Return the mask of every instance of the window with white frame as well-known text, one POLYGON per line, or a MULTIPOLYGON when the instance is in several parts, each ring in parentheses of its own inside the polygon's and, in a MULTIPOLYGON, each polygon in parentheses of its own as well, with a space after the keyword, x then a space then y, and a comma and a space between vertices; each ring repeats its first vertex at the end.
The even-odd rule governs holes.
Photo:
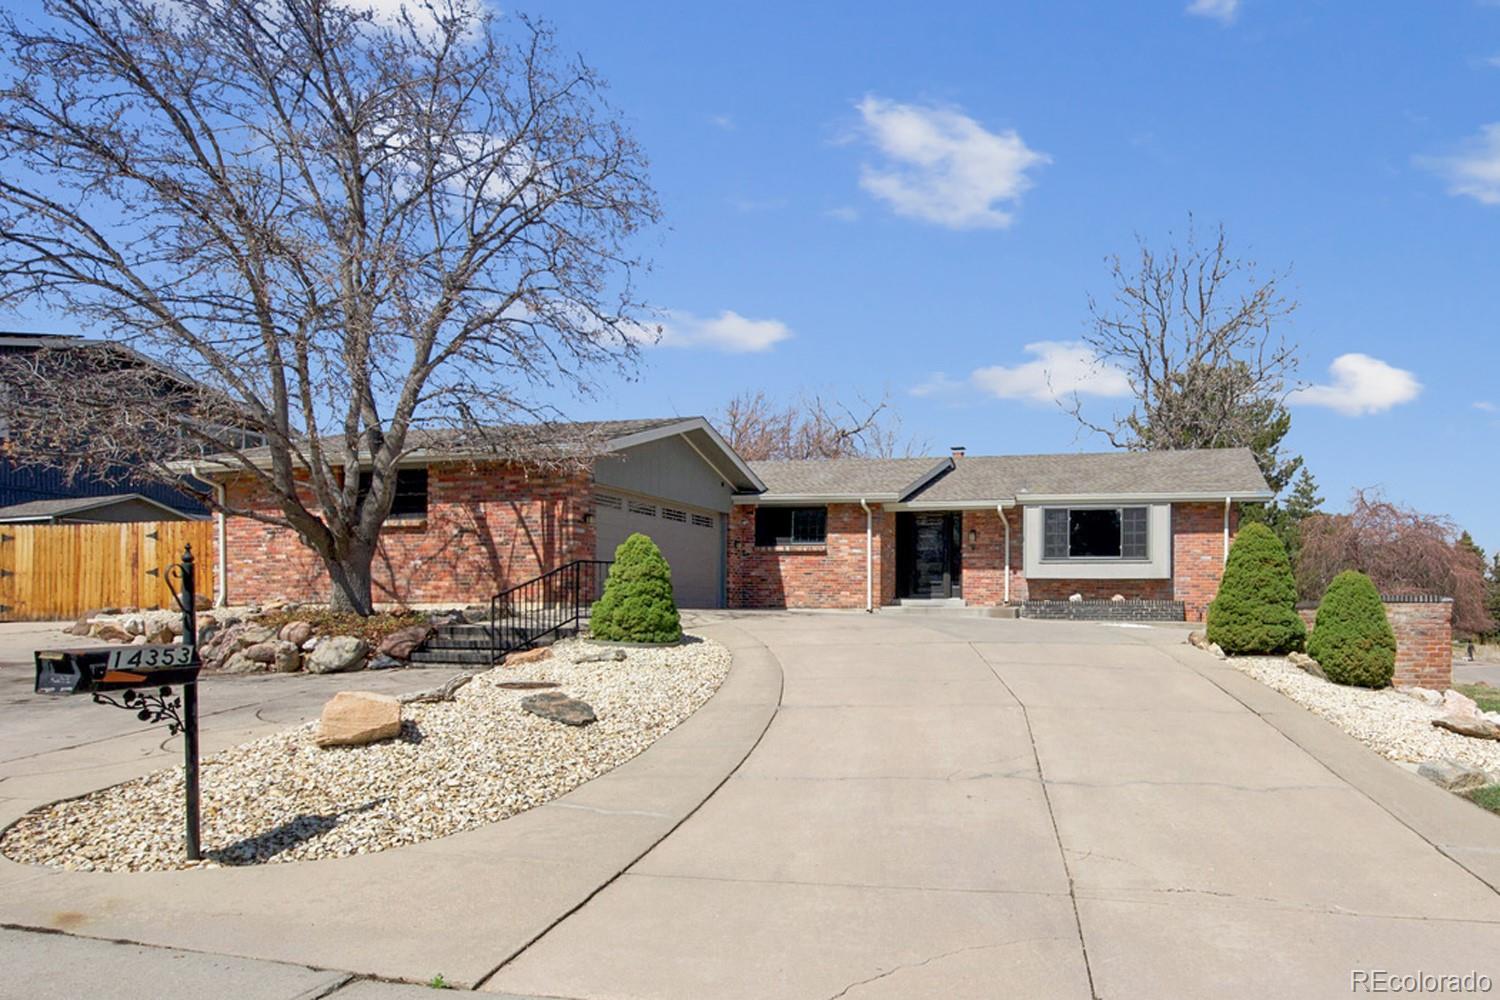
POLYGON ((1145 561, 1149 558, 1149 507, 1104 507, 1048 508, 1043 511, 1043 559, 1048 561, 1110 559, 1145 561))

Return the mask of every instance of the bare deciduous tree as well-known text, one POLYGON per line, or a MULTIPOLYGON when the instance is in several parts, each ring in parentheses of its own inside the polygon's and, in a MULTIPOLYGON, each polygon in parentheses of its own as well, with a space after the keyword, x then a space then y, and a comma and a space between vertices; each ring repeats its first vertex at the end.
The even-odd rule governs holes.
POLYGON ((1199 244, 1190 219, 1185 245, 1157 254, 1141 239, 1133 268, 1116 256, 1108 261, 1116 289, 1111 304, 1090 299, 1092 326, 1082 338, 1099 363, 1123 370, 1135 402, 1129 412, 1102 423, 1085 418, 1077 393, 1062 404, 1083 426, 1104 436, 1115 447, 1140 450, 1251 447, 1271 486, 1279 493, 1301 465, 1301 458, 1282 458, 1278 449, 1291 423, 1284 403, 1298 368, 1298 350, 1274 329, 1296 306, 1281 293, 1282 276, 1259 277, 1254 263, 1231 256, 1222 225, 1209 245, 1199 244))
POLYGON ((1300 593, 1310 599, 1319 599, 1335 575, 1344 570, 1357 570, 1370 576, 1383 593, 1432 594, 1454 598, 1454 629, 1461 634, 1482 635, 1496 627, 1486 607, 1485 567, 1482 555, 1471 545, 1461 544, 1458 526, 1446 516, 1425 514, 1390 501, 1378 490, 1356 490, 1347 514, 1315 515, 1302 522, 1296 574, 1300 593))
POLYGON ((10 69, 0 88, 0 307, 28 305, 66 313, 200 387, 159 405, 147 367, 110 365, 71 371, 35 358, 22 394, 46 405, 17 407, 10 431, 22 458, 85 466, 137 461, 145 474, 172 476, 165 459, 185 453, 219 453, 274 498, 275 509, 230 509, 296 531, 328 567, 335 607, 371 611, 371 558, 394 495, 397 465, 431 426, 456 428, 468 447, 500 449, 514 438, 489 431, 507 421, 560 415, 538 400, 589 391, 602 371, 634 365, 641 309, 633 290, 632 236, 659 216, 642 154, 603 97, 601 80, 582 62, 558 56, 548 28, 509 14, 504 23, 462 0, 413 4, 395 21, 335 0, 47 0, 35 25, 0 19, 0 43, 10 69), (367 490, 347 469, 368 470, 367 490), (246 435, 265 445, 250 455, 246 435))
POLYGON ((789 459, 823 459, 853 457, 894 457, 911 453, 913 445, 901 441, 898 419, 891 410, 887 397, 873 403, 861 397, 853 405, 827 400, 815 393, 784 404, 773 402, 764 391, 744 392, 732 398, 715 420, 731 447, 748 460, 789 459))

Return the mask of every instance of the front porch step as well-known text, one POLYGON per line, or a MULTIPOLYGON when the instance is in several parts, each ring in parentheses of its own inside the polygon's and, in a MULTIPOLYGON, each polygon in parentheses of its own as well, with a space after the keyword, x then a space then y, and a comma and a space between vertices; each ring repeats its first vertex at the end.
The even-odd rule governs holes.
POLYGON ((966 606, 965 600, 961 597, 941 598, 921 598, 905 597, 897 599, 897 606, 904 607, 933 609, 938 608, 961 608, 966 606))

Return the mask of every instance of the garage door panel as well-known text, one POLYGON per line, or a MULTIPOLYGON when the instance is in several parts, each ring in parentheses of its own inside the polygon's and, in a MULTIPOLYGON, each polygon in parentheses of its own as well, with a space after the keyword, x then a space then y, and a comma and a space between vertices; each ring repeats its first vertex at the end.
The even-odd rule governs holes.
POLYGON ((615 548, 631 534, 637 532, 647 535, 659 546, 671 569, 675 599, 681 608, 709 608, 719 606, 722 552, 719 515, 673 504, 670 500, 599 493, 595 499, 597 558, 613 560, 615 548))

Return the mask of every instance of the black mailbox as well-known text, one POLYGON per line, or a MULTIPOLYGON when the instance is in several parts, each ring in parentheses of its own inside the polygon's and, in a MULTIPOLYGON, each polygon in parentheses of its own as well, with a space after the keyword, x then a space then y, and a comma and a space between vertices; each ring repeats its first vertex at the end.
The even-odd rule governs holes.
POLYGON ((81 694, 189 684, 196 681, 201 665, 192 646, 179 644, 167 645, 162 644, 106 648, 47 650, 35 652, 36 676, 34 692, 41 694, 81 694))

